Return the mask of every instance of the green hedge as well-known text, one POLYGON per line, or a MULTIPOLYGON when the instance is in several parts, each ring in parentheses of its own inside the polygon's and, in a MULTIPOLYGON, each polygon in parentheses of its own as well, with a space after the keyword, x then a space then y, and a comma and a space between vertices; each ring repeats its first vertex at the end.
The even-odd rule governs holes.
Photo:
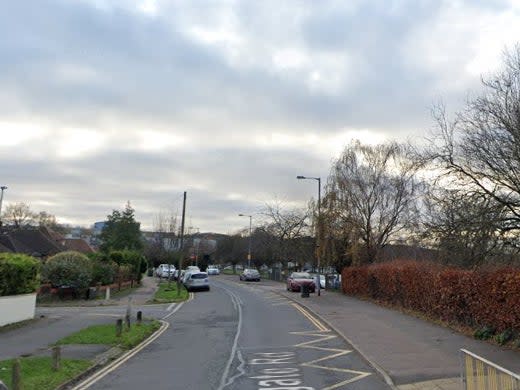
POLYGON ((13 295, 33 293, 37 290, 40 284, 40 262, 31 256, 20 254, 0 253, 0 296, 4 296, 13 295))

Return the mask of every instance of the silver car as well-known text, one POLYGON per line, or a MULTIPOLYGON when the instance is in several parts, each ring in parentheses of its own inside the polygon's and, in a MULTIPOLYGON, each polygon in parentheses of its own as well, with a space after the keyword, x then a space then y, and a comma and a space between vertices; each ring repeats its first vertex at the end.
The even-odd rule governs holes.
POLYGON ((261 277, 259 272, 255 269, 245 269, 240 276, 240 280, 249 281, 260 281, 261 277))
POLYGON ((208 275, 207 273, 203 272, 192 271, 185 274, 184 280, 184 284, 185 288, 189 291, 196 290, 205 290, 209 291, 210 289, 208 275))

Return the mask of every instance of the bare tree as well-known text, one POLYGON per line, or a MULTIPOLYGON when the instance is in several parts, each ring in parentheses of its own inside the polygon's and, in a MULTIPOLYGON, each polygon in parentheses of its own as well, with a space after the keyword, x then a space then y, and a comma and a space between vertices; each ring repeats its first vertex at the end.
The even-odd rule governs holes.
POLYGON ((512 51, 504 53, 504 62, 502 70, 490 77, 482 80, 484 90, 480 95, 467 101, 465 109, 455 115, 455 120, 448 120, 445 108, 441 105, 434 108, 433 115, 438 128, 437 138, 432 140, 432 146, 427 157, 443 170, 443 174, 453 179, 457 188, 464 188, 467 192, 477 193, 505 207, 507 213, 500 213, 500 230, 505 231, 518 231, 520 227, 520 44, 512 51))
POLYGON ((302 266, 306 262, 312 262, 312 251, 309 254, 308 245, 302 245, 302 238, 311 236, 311 232, 307 221, 310 215, 310 210, 301 208, 291 208, 285 207, 279 200, 271 203, 266 204, 263 214, 266 220, 263 229, 273 237, 273 251, 277 260, 285 264, 290 260, 296 262, 302 266))
POLYGON ((414 216, 416 194, 418 187, 415 177, 416 167, 408 158, 404 146, 396 143, 388 143, 374 146, 364 145, 357 140, 348 145, 333 166, 328 181, 326 195, 335 209, 328 212, 329 222, 335 224, 340 228, 348 227, 343 233, 350 237, 353 260, 357 263, 370 263, 376 260, 379 252, 389 241, 409 226, 414 216))
POLYGON ((6 224, 18 228, 29 226, 34 226, 36 223, 37 214, 31 211, 30 206, 22 201, 18 203, 10 204, 6 207, 3 217, 6 224))
POLYGON ((428 190, 424 199, 423 212, 423 228, 421 233, 424 242, 428 242, 438 250, 439 259, 443 262, 466 267, 471 267, 480 265, 490 258, 499 255, 503 258, 505 254, 503 250, 504 244, 515 237, 509 237, 499 229, 500 221, 506 211, 505 207, 494 200, 479 193, 469 192, 463 189, 449 189, 431 186, 428 190))

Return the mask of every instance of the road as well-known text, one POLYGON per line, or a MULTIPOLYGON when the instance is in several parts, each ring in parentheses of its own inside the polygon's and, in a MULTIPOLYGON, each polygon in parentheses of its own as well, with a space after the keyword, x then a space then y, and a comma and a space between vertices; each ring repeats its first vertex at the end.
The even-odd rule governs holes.
POLYGON ((211 290, 207 292, 197 292, 193 300, 186 303, 175 312, 164 312, 164 333, 129 360, 91 385, 88 389, 191 389, 195 390, 214 389, 220 390, 257 389, 298 390, 325 389, 388 389, 387 385, 364 360, 333 332, 304 308, 275 293, 284 287, 267 283, 241 282, 223 275, 211 278, 211 290))

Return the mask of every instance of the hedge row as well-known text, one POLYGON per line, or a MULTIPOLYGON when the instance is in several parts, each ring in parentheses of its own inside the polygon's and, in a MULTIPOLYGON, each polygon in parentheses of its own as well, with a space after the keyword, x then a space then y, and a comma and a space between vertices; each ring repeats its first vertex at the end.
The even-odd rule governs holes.
POLYGON ((39 261, 30 256, 20 254, 0 253, 0 296, 16 295, 21 294, 26 294, 35 292, 39 286, 40 280, 39 274, 40 266, 39 261))
POLYGON ((511 268, 472 271, 420 262, 398 260, 393 262, 374 264, 369 266, 345 268, 342 273, 342 289, 345 294, 367 297, 423 313, 431 317, 473 327, 489 326, 500 332, 507 330, 520 331, 520 270, 511 268))

